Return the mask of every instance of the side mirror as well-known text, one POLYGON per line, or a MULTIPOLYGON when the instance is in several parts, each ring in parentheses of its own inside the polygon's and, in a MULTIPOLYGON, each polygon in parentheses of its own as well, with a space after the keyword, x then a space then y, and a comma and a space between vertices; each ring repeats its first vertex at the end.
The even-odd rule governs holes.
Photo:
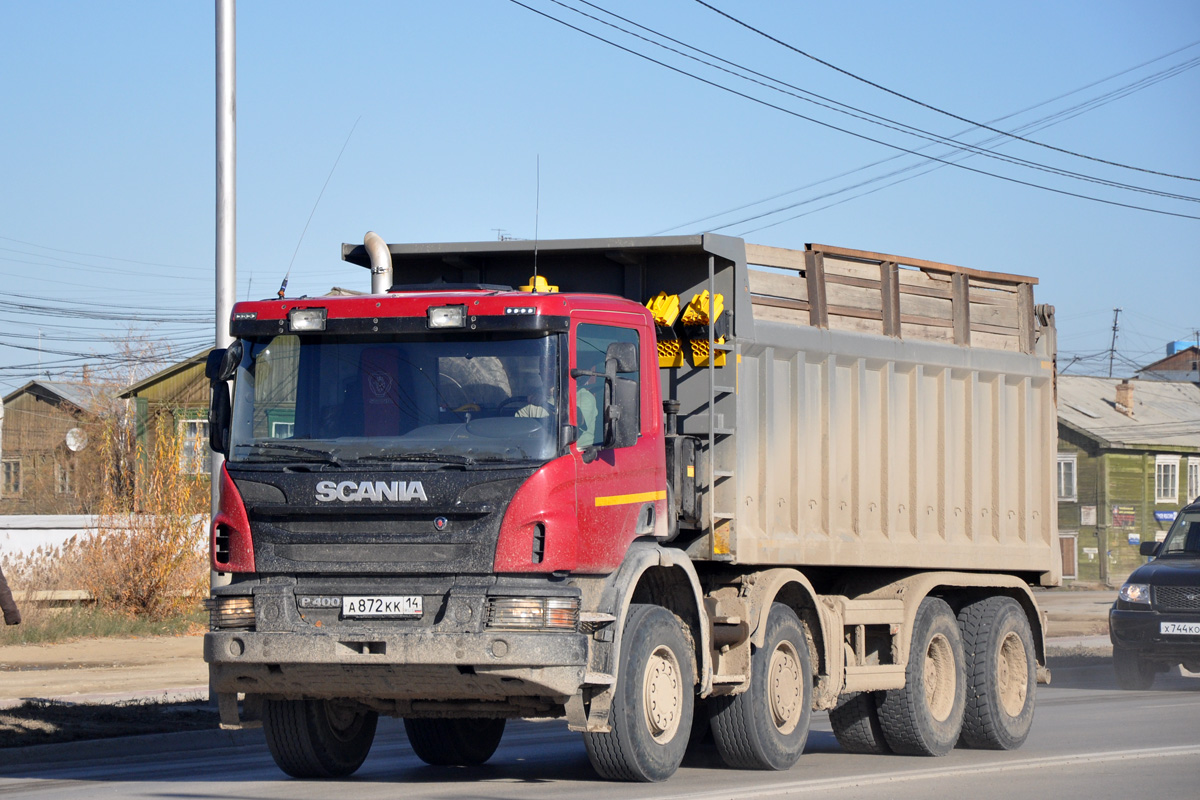
POLYGON ((226 382, 214 382, 209 414, 210 447, 213 451, 228 456, 229 447, 231 424, 231 407, 229 387, 226 382))
POLYGON ((1152 557, 1157 555, 1161 545, 1159 542, 1142 542, 1139 547, 1139 555, 1152 557))
POLYGON ((638 435, 640 411, 639 402, 638 382, 632 379, 616 377, 607 382, 605 397, 605 413, 604 444, 605 448, 623 448, 636 444, 638 435))
POLYGON ((208 356, 205 368, 205 376, 211 381, 225 382, 233 378, 244 354, 244 346, 241 340, 235 340, 228 348, 211 350, 208 356))
POLYGON ((630 373, 638 371, 638 356, 637 345, 632 342, 614 342, 609 344, 606 350, 606 373, 610 375, 617 373, 630 373))

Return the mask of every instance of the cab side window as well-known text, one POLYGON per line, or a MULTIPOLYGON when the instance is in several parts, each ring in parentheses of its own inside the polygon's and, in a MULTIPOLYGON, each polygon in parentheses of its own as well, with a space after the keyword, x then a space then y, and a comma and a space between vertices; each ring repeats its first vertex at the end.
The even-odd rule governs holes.
MULTIPOLYGON (((576 365, 578 369, 604 374, 605 360, 609 345, 618 342, 633 343, 637 348, 639 341, 638 332, 632 329, 591 323, 582 323, 577 327, 576 340, 576 365)), ((603 437, 603 421, 601 417, 603 406, 604 379, 590 376, 580 376, 576 381, 576 425, 578 429, 577 445, 581 449, 601 442, 603 437)), ((633 381, 637 390, 636 395, 640 397, 640 373, 636 369, 632 372, 617 372, 620 378, 633 381)), ((632 409, 638 424, 640 434, 640 409, 632 409)))

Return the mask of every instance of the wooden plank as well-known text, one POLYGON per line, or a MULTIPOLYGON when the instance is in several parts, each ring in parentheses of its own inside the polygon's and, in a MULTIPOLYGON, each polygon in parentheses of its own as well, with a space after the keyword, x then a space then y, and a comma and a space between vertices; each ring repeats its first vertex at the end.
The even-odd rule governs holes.
POLYGON ((751 294, 768 295, 798 299, 808 301, 808 288, 805 280, 802 276, 766 272, 759 270, 748 270, 748 277, 751 294))
POLYGON ((904 325, 915 325, 941 328, 952 329, 953 325, 950 319, 945 319, 908 314, 901 314, 901 323, 904 325))
POLYGON ((773 304, 755 303, 753 307, 755 321, 774 322, 806 327, 810 326, 810 313, 805 302, 803 310, 773 304))
POLYGON ((803 270, 806 268, 806 253, 803 251, 745 243, 745 247, 747 264, 803 270))
POLYGON ((948 298, 938 298, 923 296, 912 296, 903 294, 899 297, 901 314, 913 314, 945 320, 948 324, 952 317, 952 301, 948 298))
POLYGON ((882 320, 882 312, 876 309, 863 308, 850 306, 836 305, 828 305, 827 309, 829 317, 838 316, 877 320, 882 320))
POLYGON ((864 309, 870 309, 879 313, 882 303, 882 297, 877 283, 874 287, 866 288, 855 285, 846 285, 827 281, 826 290, 826 301, 830 310, 835 305, 864 309))
POLYGON ((890 336, 897 337, 901 336, 899 297, 898 269, 896 263, 884 261, 880 265, 880 282, 882 306, 882 325, 884 334, 890 336))
POLYGON ((1018 338, 1013 332, 1003 336, 984 332, 974 332, 973 337, 972 347, 1018 352, 1020 348, 1018 338))
POLYGON ((968 275, 961 273, 954 273, 952 283, 952 314, 955 345, 970 346, 970 310, 968 294, 968 275))
POLYGON ((982 332, 1002 336, 1012 337, 1015 341, 1019 341, 1019 330, 1015 327, 984 324, 972 320, 972 324, 971 329, 973 334, 977 332, 982 332))
POLYGON ((1021 352, 1033 354, 1035 345, 1034 326, 1034 316, 1032 285, 1022 285, 1018 291, 1018 321, 1020 345, 1021 352))
POLYGON ((809 251, 816 251, 833 256, 846 257, 875 262, 890 261, 898 263, 946 273, 961 274, 973 277, 1003 282, 1037 284, 1039 279, 1029 276, 976 270, 955 265, 874 252, 809 243, 807 247, 809 251))
POLYGON ((820 252, 805 251, 805 273, 808 290, 808 297, 810 305, 811 324, 815 327, 828 328, 828 315, 826 306, 824 264, 823 256, 820 252))
POLYGON ((987 305, 971 301, 970 308, 971 329, 978 330, 980 325, 998 326, 1012 329, 1011 333, 1016 334, 1018 326, 1018 315, 1016 306, 987 305))
POLYGON ((824 257, 825 273, 827 277, 837 275, 875 280, 878 276, 878 268, 876 264, 848 260, 830 257, 824 257))
POLYGON ((909 285, 911 284, 900 283, 899 288, 900 293, 904 295, 916 295, 928 297, 944 298, 948 300, 952 298, 952 293, 949 288, 938 288, 909 285))
POLYGON ((872 289, 878 291, 880 284, 878 278, 865 278, 846 275, 839 275, 830 273, 827 271, 825 276, 826 284, 834 284, 858 287, 872 289))
POLYGON ((882 335, 882 320, 835 315, 831 314, 829 320, 829 326, 831 330, 841 330, 882 335))
POLYGON ((807 301, 794 299, 752 294, 751 299, 752 305, 757 306, 784 308, 802 311, 810 311, 810 306, 807 301))
POLYGON ((953 341, 953 330, 948 326, 914 324, 904 324, 904 336, 906 340, 920 340, 948 343, 953 341))

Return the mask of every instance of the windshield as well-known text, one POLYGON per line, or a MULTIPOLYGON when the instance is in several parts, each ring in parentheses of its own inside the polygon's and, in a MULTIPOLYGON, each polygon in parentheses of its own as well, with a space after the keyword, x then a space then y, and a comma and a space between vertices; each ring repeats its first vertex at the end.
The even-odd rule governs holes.
POLYGON ((561 384, 557 335, 515 338, 510 334, 481 334, 476 338, 428 335, 348 336, 280 335, 268 341, 249 342, 235 382, 230 461, 309 461, 339 464, 355 461, 414 461, 468 465, 481 462, 547 460, 557 455, 558 399, 561 384))
POLYGON ((1194 558, 1200 557, 1200 511, 1186 511, 1180 513, 1171 527, 1165 540, 1159 549, 1158 557, 1180 556, 1194 558))

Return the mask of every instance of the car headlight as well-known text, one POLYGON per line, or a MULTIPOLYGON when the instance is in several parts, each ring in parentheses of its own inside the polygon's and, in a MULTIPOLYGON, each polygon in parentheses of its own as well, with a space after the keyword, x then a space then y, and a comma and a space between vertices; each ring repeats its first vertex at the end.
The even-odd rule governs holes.
POLYGON ((1150 594, 1150 587, 1148 584, 1136 583, 1126 583, 1120 588, 1118 596, 1121 600, 1129 603, 1149 605, 1151 603, 1150 594))

